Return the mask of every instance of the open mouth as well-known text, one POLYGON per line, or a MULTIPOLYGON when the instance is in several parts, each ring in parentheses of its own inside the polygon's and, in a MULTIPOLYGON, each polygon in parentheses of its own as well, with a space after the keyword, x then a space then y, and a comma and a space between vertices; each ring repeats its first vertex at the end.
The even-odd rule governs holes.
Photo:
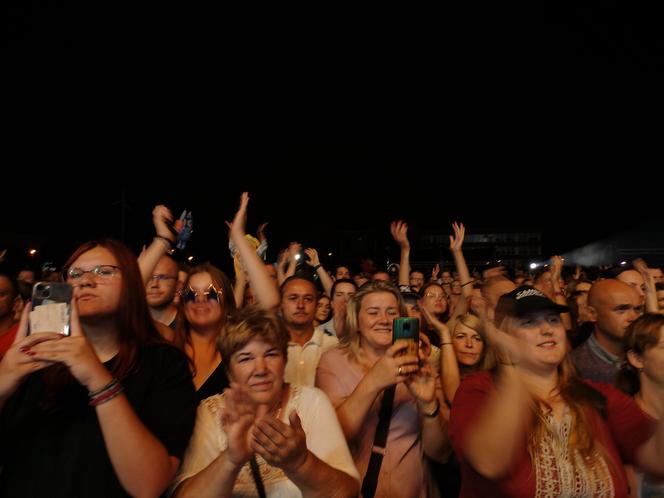
POLYGON ((557 344, 557 342, 555 341, 548 341, 538 344, 538 347, 547 348, 554 348, 557 344))

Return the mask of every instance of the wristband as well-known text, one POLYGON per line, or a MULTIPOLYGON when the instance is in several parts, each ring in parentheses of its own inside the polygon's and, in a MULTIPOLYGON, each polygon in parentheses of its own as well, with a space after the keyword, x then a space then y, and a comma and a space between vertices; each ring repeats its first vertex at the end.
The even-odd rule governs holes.
POLYGON ((172 247, 173 243, 171 240, 164 236, 158 235, 156 235, 153 240, 158 240, 158 239, 162 241, 166 244, 167 249, 170 250, 172 247))
POLYGON ((436 406, 434 410, 429 413, 424 412, 421 414, 425 417, 429 418, 433 418, 437 416, 439 412, 440 408, 440 403, 437 398, 435 398, 436 404, 436 406))
POLYGON ((322 265, 320 263, 316 265, 313 268, 314 271, 316 271, 320 268, 321 268, 322 265))

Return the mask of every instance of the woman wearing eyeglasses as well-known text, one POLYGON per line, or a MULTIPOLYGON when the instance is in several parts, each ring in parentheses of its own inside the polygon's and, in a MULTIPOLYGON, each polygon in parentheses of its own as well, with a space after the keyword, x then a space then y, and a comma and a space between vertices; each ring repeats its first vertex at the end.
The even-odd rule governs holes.
MULTIPOLYGON (((236 308, 232 289, 229 280, 223 272, 208 262, 193 268, 184 284, 179 305, 178 322, 176 326, 175 343, 185 351, 191 362, 194 383, 199 401, 221 392, 229 385, 222 363, 222 357, 217 348, 217 341, 228 316, 232 314, 236 308)), ((239 209, 230 228, 230 237, 237 248, 254 290, 259 298, 259 306, 264 309, 275 307, 279 301, 279 294, 264 265, 245 237, 246 212, 249 199, 248 194, 243 192, 239 209)))
POLYGON ((66 281, 74 287, 71 320, 71 337, 47 331, 27 335, 29 306, 24 310, 16 339, 0 364, 0 468, 0 497, 91 497, 160 496, 174 476, 193 429, 196 400, 186 357, 181 351, 161 339, 148 312, 145 293, 135 256, 120 242, 101 240, 86 243, 77 249, 66 264, 66 281))

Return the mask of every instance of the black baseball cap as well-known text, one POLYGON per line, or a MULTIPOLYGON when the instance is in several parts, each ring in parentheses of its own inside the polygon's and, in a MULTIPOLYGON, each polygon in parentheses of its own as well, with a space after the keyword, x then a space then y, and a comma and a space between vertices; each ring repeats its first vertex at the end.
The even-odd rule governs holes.
POLYGON ((569 312, 569 307, 557 304, 544 295, 542 292, 531 286, 525 285, 519 287, 508 293, 502 295, 499 299, 495 312, 495 323, 499 324, 506 316, 521 317, 536 312, 548 310, 554 311, 558 313, 569 312))

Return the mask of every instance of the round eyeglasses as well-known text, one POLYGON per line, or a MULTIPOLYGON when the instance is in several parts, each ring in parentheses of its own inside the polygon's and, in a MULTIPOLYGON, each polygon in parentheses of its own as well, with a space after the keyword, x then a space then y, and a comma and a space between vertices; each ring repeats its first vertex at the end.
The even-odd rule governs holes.
POLYGON ((177 277, 167 275, 163 274, 154 274, 149 278, 149 282, 155 281, 155 280, 159 282, 164 282, 170 280, 177 280, 177 277))
POLYGON ((66 281, 73 282, 79 281, 86 273, 90 273, 93 279, 102 281, 105 280, 109 280, 115 276, 121 268, 114 265, 98 265, 87 271, 77 267, 72 267, 65 270, 63 275, 66 281))

